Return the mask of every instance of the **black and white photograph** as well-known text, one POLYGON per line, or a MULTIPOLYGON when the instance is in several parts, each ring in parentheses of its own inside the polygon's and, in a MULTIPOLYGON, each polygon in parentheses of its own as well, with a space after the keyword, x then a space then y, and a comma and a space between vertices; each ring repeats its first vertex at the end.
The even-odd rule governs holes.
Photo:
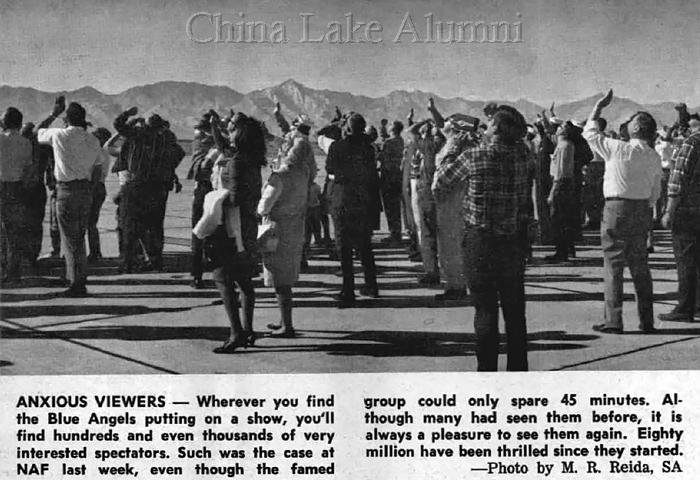
POLYGON ((0 3, 0 209, 2 280, 0 295, 0 375, 413 373, 426 372, 694 370, 700 366, 700 160, 700 3, 693 1, 524 1, 208 1, 5 0, 0 3))

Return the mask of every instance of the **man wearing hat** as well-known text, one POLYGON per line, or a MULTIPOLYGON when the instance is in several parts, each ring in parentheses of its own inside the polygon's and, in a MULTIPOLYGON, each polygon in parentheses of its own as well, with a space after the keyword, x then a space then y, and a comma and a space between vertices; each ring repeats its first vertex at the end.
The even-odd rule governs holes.
POLYGON ((659 315, 659 320, 670 321, 693 321, 694 316, 700 314, 700 304, 698 278, 700 274, 700 120, 695 116, 688 120, 690 135, 674 155, 674 167, 668 183, 668 197, 666 209, 662 219, 663 226, 672 230, 673 249, 677 264, 678 280, 678 304, 671 312, 659 315))
POLYGON ((364 271, 365 284, 359 293, 371 297, 377 297, 379 293, 376 278, 376 269, 371 242, 372 229, 379 214, 379 179, 377 174, 374 151, 364 132, 367 123, 360 114, 354 113, 347 120, 348 134, 345 138, 334 142, 329 149, 326 165, 327 174, 331 181, 329 186, 330 208, 335 227, 336 245, 340 255, 343 278, 343 283, 338 299, 340 308, 352 306, 355 300, 352 246, 358 247, 364 271))
POLYGON ((67 126, 63 128, 40 128, 37 133, 38 143, 52 146, 54 154, 54 176, 56 180, 56 206, 62 246, 66 262, 66 277, 71 284, 63 295, 68 297, 83 297, 87 295, 86 282, 86 270, 87 258, 85 246, 85 238, 93 192, 93 178, 100 176, 103 159, 101 147, 96 137, 86 131, 86 110, 76 102, 71 102, 66 110, 63 97, 58 98, 50 116, 41 124, 48 125, 65 110, 64 120, 67 126))
POLYGON ((126 140, 113 170, 117 172, 128 170, 130 181, 122 187, 121 213, 123 217, 124 239, 124 261, 121 270, 127 273, 134 271, 140 239, 146 239, 146 249, 150 261, 143 268, 148 269, 162 270, 163 226, 167 197, 174 184, 174 172, 184 155, 184 151, 177 145, 175 135, 167 129, 165 121, 157 114, 152 115, 147 119, 145 127, 138 128, 130 125, 127 119, 139 112, 135 106, 119 115, 114 123, 114 127, 126 140))

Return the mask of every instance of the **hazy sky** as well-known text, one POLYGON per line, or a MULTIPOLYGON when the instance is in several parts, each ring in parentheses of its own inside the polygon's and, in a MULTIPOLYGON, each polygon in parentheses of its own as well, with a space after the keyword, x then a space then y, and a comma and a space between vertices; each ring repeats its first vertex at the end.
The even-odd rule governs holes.
POLYGON ((537 0, 533 1, 415 0, 401 2, 354 0, 284 1, 207 1, 187 0, 163 1, 22 1, 0 0, 0 83, 56 91, 88 85, 113 94, 129 87, 164 80, 177 80, 226 85, 244 93, 292 78, 310 86, 378 96, 396 89, 431 91, 443 96, 514 99, 525 98, 539 102, 576 100, 613 86, 618 94, 641 102, 682 101, 700 106, 700 4, 697 0, 656 1, 648 0, 537 0), (522 22, 522 43, 413 43, 410 34, 401 35, 401 43, 393 42, 408 12, 422 41, 426 36, 426 14, 432 13, 434 21, 475 22, 522 22), (270 27, 284 25, 286 43, 277 43, 279 36, 266 43, 195 43, 187 34, 188 19, 198 12, 205 14, 191 22, 193 37, 201 41, 215 36, 215 14, 227 22, 263 21, 270 27), (352 13, 355 22, 377 22, 382 31, 371 36, 377 43, 334 44, 327 38, 321 43, 303 43, 302 13, 308 13, 308 38, 319 38, 329 30, 328 22, 346 22, 345 13, 352 13))

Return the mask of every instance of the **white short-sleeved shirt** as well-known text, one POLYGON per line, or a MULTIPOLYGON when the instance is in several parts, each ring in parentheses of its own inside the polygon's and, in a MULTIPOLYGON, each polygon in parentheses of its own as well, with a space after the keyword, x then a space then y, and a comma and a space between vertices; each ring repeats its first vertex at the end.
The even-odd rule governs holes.
POLYGON ((66 128, 57 128, 39 129, 37 135, 39 143, 52 146, 54 154, 54 175, 57 182, 67 182, 75 180, 91 180, 93 168, 97 165, 102 165, 104 160, 103 151, 96 137, 81 127, 70 126, 66 128))
POLYGON ((661 160, 657 152, 644 141, 632 138, 629 142, 605 137, 599 130, 596 123, 589 121, 584 129, 583 136, 587 140, 592 151, 602 157, 606 163, 603 186, 603 193, 606 198, 613 197, 634 200, 648 200, 652 206, 660 196, 661 166, 661 160))

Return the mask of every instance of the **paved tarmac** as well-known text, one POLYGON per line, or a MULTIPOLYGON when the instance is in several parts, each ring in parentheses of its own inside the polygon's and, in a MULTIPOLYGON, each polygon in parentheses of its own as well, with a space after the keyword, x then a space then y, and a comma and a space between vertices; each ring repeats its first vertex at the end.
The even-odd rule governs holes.
MULTIPOLYGON (((166 219, 166 272, 118 275, 113 195, 117 186, 111 179, 99 226, 106 260, 90 270, 88 289, 92 296, 83 300, 56 297, 65 287, 60 279, 61 267, 54 262, 42 261, 42 269, 27 277, 20 285, 0 290, 0 375, 71 374, 149 374, 370 372, 475 371, 473 309, 468 301, 439 303, 432 298, 439 290, 417 287, 418 264, 409 262, 403 249, 376 249, 381 295, 377 300, 360 298, 355 308, 336 310, 332 295, 339 290, 338 262, 331 262, 323 249, 315 249, 308 272, 303 273, 294 291, 294 322, 299 335, 296 339, 259 338, 256 346, 232 355, 215 355, 211 351, 227 337, 228 323, 212 281, 206 290, 190 289, 189 260, 191 181, 178 196, 171 192, 166 219)), ((632 283, 626 276, 624 313, 625 335, 601 335, 590 328, 602 318, 602 260, 597 233, 587 232, 576 259, 565 265, 544 265, 541 258, 552 253, 551 248, 535 247, 535 262, 527 270, 526 283, 530 370, 663 370, 700 368, 700 324, 657 322, 658 334, 644 335, 638 331, 632 283)), ((654 283, 656 314, 672 309, 677 285, 669 232, 656 232, 658 246, 650 258, 654 283)), ((255 313, 255 329, 263 336, 266 324, 279 319, 273 292, 260 285, 255 313)), ((45 227, 44 253, 49 253, 48 223, 45 227)), ((358 265, 357 281, 362 286, 362 276, 358 265)), ((375 242, 387 234, 379 231, 375 242)))

